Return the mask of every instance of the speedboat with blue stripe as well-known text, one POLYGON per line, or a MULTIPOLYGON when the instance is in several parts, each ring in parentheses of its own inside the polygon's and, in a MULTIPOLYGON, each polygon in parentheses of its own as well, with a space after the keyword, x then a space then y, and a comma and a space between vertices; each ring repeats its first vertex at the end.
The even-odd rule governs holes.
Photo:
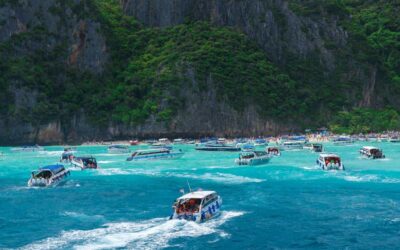
POLYGON ((176 151, 174 150, 164 148, 160 148, 158 149, 154 149, 138 150, 134 152, 133 152, 131 156, 127 158, 127 161, 136 161, 147 160, 168 159, 177 159, 183 156, 184 154, 185 153, 181 150, 176 151))
POLYGON ((119 154, 130 153, 130 149, 128 145, 112 145, 108 147, 108 153, 114 153, 119 154))
POLYGON ((90 169, 97 169, 98 167, 97 161, 95 157, 91 156, 81 156, 79 157, 74 157, 71 159, 71 163, 73 167, 80 168, 81 170, 90 169))
POLYGON ((66 177, 70 175, 70 172, 62 165, 57 164, 59 165, 51 165, 39 168, 37 171, 32 172, 32 173, 31 177, 28 182, 28 186, 45 187, 49 186, 56 185, 64 181, 65 181, 66 177))
POLYGON ((254 151, 250 152, 242 152, 239 156, 239 158, 235 160, 235 163, 239 165, 258 165, 267 164, 270 160, 272 156, 270 156, 267 152, 261 151, 254 151))
POLYGON ((185 194, 177 199, 173 205, 173 213, 169 219, 178 219, 192 221, 199 223, 204 222, 220 215, 221 211, 222 200, 220 196, 214 191, 196 191, 185 194))
POLYGON ((223 143, 221 143, 217 141, 218 142, 209 142, 202 144, 196 145, 196 150, 203 151, 241 151, 241 148, 238 146, 234 145, 230 145, 223 143))
POLYGON ((346 145, 353 144, 354 142, 354 141, 351 137, 345 136, 341 136, 333 139, 333 144, 338 146, 342 145, 346 145))

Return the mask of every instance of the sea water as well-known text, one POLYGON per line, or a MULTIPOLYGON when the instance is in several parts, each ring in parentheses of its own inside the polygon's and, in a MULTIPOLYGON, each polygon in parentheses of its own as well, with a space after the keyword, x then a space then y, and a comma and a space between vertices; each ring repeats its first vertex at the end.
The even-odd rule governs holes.
MULTIPOLYGON (((68 181, 59 186, 47 188, 28 188, 27 183, 31 172, 41 166, 57 163, 61 155, 62 147, 46 147, 44 152, 13 152, 8 148, 0 148, 4 155, 0 157, 0 249, 126 249, 213 249, 318 248, 333 249, 400 248, 400 144, 382 143, 368 143, 383 148, 386 158, 381 160, 369 160, 361 158, 358 152, 363 143, 346 146, 325 145, 325 151, 340 154, 347 171, 323 171, 315 165, 318 154, 307 151, 283 151, 281 157, 273 158, 268 164, 259 166, 236 166, 233 160, 238 157, 238 152, 196 152, 193 146, 175 146, 186 152, 182 159, 174 160, 164 160, 141 162, 126 162, 127 154, 108 154, 106 146, 78 146, 78 155, 92 155, 96 157, 101 168, 97 170, 72 171, 68 181), (172 202, 181 195, 179 191, 182 187, 188 192, 187 181, 193 190, 216 190, 223 198, 222 215, 203 224, 169 219, 172 202)), ((131 148, 145 148, 145 145, 131 148)))

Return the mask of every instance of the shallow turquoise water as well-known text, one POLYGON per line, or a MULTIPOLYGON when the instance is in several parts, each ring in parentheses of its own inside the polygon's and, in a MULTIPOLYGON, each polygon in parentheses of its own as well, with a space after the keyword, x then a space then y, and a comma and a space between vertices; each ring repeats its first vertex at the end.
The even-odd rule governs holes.
POLYGON ((366 160, 359 157, 358 150, 362 144, 355 144, 351 146, 338 146, 326 145, 327 150, 341 155, 346 168, 345 172, 325 172, 317 168, 315 162, 317 154, 306 151, 283 152, 281 158, 274 158, 268 165, 252 167, 235 166, 233 162, 238 153, 218 152, 197 152, 190 146, 180 146, 186 152, 183 159, 145 162, 125 162, 127 155, 108 155, 105 146, 78 147, 79 154, 91 154, 97 157, 101 170, 73 171, 69 179, 64 185, 52 188, 28 188, 26 184, 31 172, 40 166, 55 163, 62 153, 62 147, 46 147, 46 152, 26 153, 12 153, 9 148, 0 148, 5 155, 0 158, 0 248, 45 249, 94 249, 125 248, 140 249, 179 248, 196 249, 213 248, 217 249, 314 248, 337 249, 348 248, 399 248, 400 242, 400 144, 378 143, 388 158, 381 160, 366 160), (192 222, 168 220, 173 200, 180 195, 179 188, 185 188, 187 179, 194 190, 198 188, 216 190, 223 198, 223 212, 220 217, 199 225, 192 222))

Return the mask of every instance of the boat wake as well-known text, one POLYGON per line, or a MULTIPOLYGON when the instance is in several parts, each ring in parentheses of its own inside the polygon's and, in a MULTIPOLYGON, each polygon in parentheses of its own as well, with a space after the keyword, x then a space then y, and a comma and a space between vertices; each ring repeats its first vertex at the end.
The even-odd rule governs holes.
POLYGON ((216 173, 215 174, 207 173, 202 175, 188 174, 183 174, 169 173, 168 176, 183 178, 197 179, 210 181, 219 182, 230 184, 234 184, 253 183, 258 183, 266 181, 263 179, 254 178, 242 176, 232 175, 234 174, 216 173))
POLYGON ((83 213, 73 212, 65 211, 67 212, 62 213, 61 215, 75 219, 83 221, 100 221, 104 222, 105 221, 104 216, 100 215, 88 215, 83 213))
POLYGON ((132 222, 110 223, 106 224, 102 227, 90 230, 74 230, 62 232, 58 237, 51 237, 22 247, 21 249, 57 249, 62 248, 85 249, 100 249, 121 248, 144 249, 157 249, 169 247, 169 241, 184 237, 195 238, 206 235, 210 235, 214 234, 221 238, 226 238, 230 236, 229 233, 217 228, 227 221, 238 216, 242 216, 245 212, 235 211, 223 211, 220 216, 203 224, 199 224, 182 220, 169 220, 165 218, 158 218, 137 222, 132 222))
POLYGON ((181 173, 169 172, 165 172, 153 170, 133 169, 108 168, 107 168, 99 169, 97 172, 98 175, 140 175, 162 177, 169 177, 184 178, 204 180, 210 181, 219 182, 230 184, 255 183, 265 182, 265 179, 254 178, 223 173, 207 173, 198 175, 198 174, 181 173))
POLYGON ((99 164, 108 164, 117 162, 118 161, 113 161, 101 160, 103 161, 98 161, 99 164))
POLYGON ((343 175, 340 177, 347 181, 354 182, 364 182, 383 183, 400 183, 400 179, 395 178, 383 177, 377 175, 373 175, 369 174, 370 175, 359 175, 361 176, 353 175, 343 175))

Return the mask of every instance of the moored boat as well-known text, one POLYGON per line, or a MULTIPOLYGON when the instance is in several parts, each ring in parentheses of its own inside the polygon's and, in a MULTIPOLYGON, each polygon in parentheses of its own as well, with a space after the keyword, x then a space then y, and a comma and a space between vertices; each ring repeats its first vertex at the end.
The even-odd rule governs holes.
POLYGON ((196 145, 196 150, 205 151, 241 151, 241 148, 233 145, 229 145, 224 143, 214 142, 206 142, 208 143, 200 144, 196 145))
POLYGON ((378 159, 385 158, 385 155, 384 155, 382 150, 376 147, 369 146, 365 146, 361 148, 359 152, 360 152, 361 155, 371 159, 378 159))
POLYGON ((60 161, 61 162, 70 163, 73 158, 74 157, 73 152, 68 151, 64 151, 61 156, 60 161))
POLYGON ((341 136, 333 139, 333 144, 338 146, 342 145, 346 145, 353 144, 354 142, 354 141, 351 137, 345 136, 341 136))
POLYGON ((108 153, 112 153, 115 154, 115 153, 119 154, 130 153, 130 149, 128 145, 113 145, 109 146, 107 150, 108 150, 108 153))
POLYGON ((242 152, 239 156, 239 158, 235 160, 235 163, 239 165, 257 165, 266 164, 270 161, 271 157, 267 152, 261 151, 253 151, 251 152, 242 152))
POLYGON ((392 136, 394 137, 390 137, 388 140, 388 142, 395 143, 399 143, 400 141, 400 137, 396 136, 392 136))
POLYGON ((222 200, 220 196, 214 191, 196 191, 185 194, 177 199, 173 206, 173 213, 169 219, 180 219, 197 222, 198 223, 204 222, 221 214, 221 210, 222 200))
POLYGON ((280 149, 277 147, 269 147, 265 149, 267 150, 266 151, 269 155, 274 156, 280 156, 281 154, 280 149))
POLYGON ((334 154, 330 154, 326 153, 327 154, 320 154, 318 159, 317 160, 317 164, 324 170, 343 170, 345 169, 341 160, 339 156, 334 154))
POLYGON ((65 169, 63 165, 51 165, 43 167, 42 167, 37 170, 32 172, 32 175, 28 182, 28 186, 33 187, 31 186, 44 187, 55 185, 60 183, 66 179, 66 177, 70 175, 70 174, 69 170, 65 169))
POLYGON ((254 146, 264 146, 268 145, 268 141, 264 139, 260 138, 258 138, 254 140, 254 146))
POLYGON ((98 164, 97 163, 96 158, 95 158, 91 156, 81 156, 79 157, 73 157, 71 160, 71 164, 76 167, 83 169, 81 170, 88 169, 96 169, 98 168, 98 164))
POLYGON ((173 143, 176 144, 182 144, 186 141, 185 140, 181 138, 177 138, 173 140, 173 143))
POLYGON ((296 150, 303 149, 304 143, 305 142, 299 141, 286 141, 281 144, 281 150, 296 150))
POLYGON ((306 143, 303 147, 303 149, 312 150, 310 151, 318 152, 322 152, 323 150, 323 145, 319 143, 306 143))
POLYGON ((161 149, 154 149, 138 150, 134 152, 133 152, 131 156, 127 158, 127 161, 135 161, 145 160, 166 159, 177 159, 183 156, 185 153, 181 150, 176 151, 164 148, 159 148, 161 149))
POLYGON ((139 144, 139 140, 130 140, 129 142, 131 146, 134 146, 139 144))

